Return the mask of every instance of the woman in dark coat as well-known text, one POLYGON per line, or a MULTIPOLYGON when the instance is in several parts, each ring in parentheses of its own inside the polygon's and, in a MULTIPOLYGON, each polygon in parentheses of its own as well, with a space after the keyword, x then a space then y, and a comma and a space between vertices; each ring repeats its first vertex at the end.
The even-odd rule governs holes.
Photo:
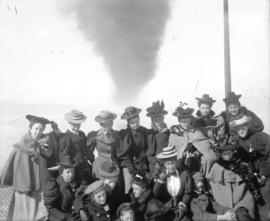
POLYGON ((85 194, 89 196, 87 204, 83 207, 89 217, 91 221, 109 221, 111 220, 110 215, 110 208, 108 204, 107 203, 107 197, 105 189, 104 182, 100 180, 94 182, 87 187, 85 191, 85 194))
POLYGON ((226 107, 226 111, 224 111, 219 115, 224 118, 225 126, 225 133, 228 134, 232 135, 235 133, 230 129, 229 124, 229 122, 234 120, 239 115, 245 115, 251 117, 250 128, 251 131, 254 132, 259 131, 263 131, 264 127, 262 120, 253 112, 243 106, 242 107, 239 100, 241 96, 242 95, 237 95, 233 92, 229 92, 227 97, 222 100, 225 102, 226 107))
POLYGON ((128 107, 120 118, 127 120, 128 124, 127 129, 121 130, 120 133, 120 138, 117 143, 114 147, 112 152, 112 156, 114 163, 118 164, 120 168, 124 178, 125 188, 125 193, 128 193, 131 187, 132 176, 136 174, 139 171, 143 171, 148 172, 148 163, 146 155, 147 147, 147 128, 140 126, 140 121, 139 114, 141 111, 141 109, 134 107, 128 107))
POLYGON ((252 129, 252 118, 244 115, 239 115, 239 118, 235 119, 234 121, 230 122, 231 127, 237 132, 238 136, 238 144, 240 148, 241 154, 245 161, 249 162, 250 164, 257 172, 259 176, 260 192, 264 202, 258 202, 257 205, 259 213, 259 218, 263 221, 269 219, 270 211, 270 138, 269 134, 262 132, 254 132, 252 129))
POLYGON ((182 168, 176 168, 176 159, 177 153, 174 147, 165 147, 162 152, 157 155, 157 159, 161 160, 164 167, 160 172, 158 177, 155 181, 153 189, 153 196, 160 201, 169 208, 168 212, 166 217, 169 219, 182 221, 185 220, 190 220, 188 216, 189 204, 191 199, 192 185, 190 176, 188 172, 182 168), (167 205, 171 203, 171 207, 167 205))
POLYGON ((72 212, 72 205, 77 193, 79 186, 78 182, 74 179, 75 175, 74 162, 67 156, 62 158, 60 162, 59 175, 56 179, 52 178, 46 183, 44 190, 44 203, 47 208, 49 214, 48 219, 52 221, 67 221, 71 220, 72 212))
POLYGON ((47 212, 43 202, 42 194, 44 183, 49 179, 49 174, 46 166, 46 162, 42 156, 43 146, 39 144, 39 141, 43 135, 46 124, 50 124, 50 121, 44 118, 31 115, 26 115, 26 119, 30 121, 29 130, 22 138, 20 142, 14 144, 14 148, 9 157, 9 158, 4 166, 0 176, 0 183, 4 185, 14 186, 13 187, 15 191, 10 206, 8 220, 46 220, 47 212))
POLYGON ((168 145, 168 143, 170 132, 165 122, 164 121, 164 117, 167 113, 167 112, 164 108, 164 103, 162 100, 161 104, 158 100, 157 102, 153 102, 151 107, 147 108, 147 113, 146 115, 151 118, 151 121, 152 129, 150 129, 148 133, 147 140, 148 148, 146 153, 149 164, 150 174, 151 178, 155 178, 155 174, 154 173, 156 167, 159 167, 158 158, 157 160, 156 155, 161 152, 162 152, 162 149, 168 145))
POLYGON ((87 140, 86 136, 84 132, 80 130, 81 124, 86 121, 86 116, 81 112, 77 110, 73 110, 65 114, 65 118, 69 124, 69 129, 59 137, 59 147, 61 151, 66 152, 75 163, 76 171, 76 179, 85 184, 89 184, 91 180, 91 168, 89 162, 92 158, 90 151, 87 149, 86 144, 87 140))

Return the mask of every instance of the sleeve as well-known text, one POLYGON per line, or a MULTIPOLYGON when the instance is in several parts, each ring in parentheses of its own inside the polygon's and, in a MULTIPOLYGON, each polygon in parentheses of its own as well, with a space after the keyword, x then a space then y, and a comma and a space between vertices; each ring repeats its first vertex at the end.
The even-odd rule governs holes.
POLYGON ((217 214, 211 213, 206 211, 207 206, 205 205, 200 205, 203 204, 208 203, 207 201, 199 202, 199 200, 197 199, 193 199, 191 202, 191 210, 193 214, 192 220, 193 219, 195 221, 202 221, 200 220, 209 221, 217 221, 217 214))
POLYGON ((50 217, 54 217, 52 218, 56 220, 61 220, 65 221, 67 218, 69 216, 65 213, 59 210, 58 207, 61 203, 61 197, 59 189, 55 180, 54 179, 50 179, 46 184, 44 188, 44 204, 46 207, 48 211, 50 217))
POLYGON ((118 160, 121 167, 126 167, 129 171, 132 175, 133 174, 137 171, 135 171, 135 166, 134 166, 132 161, 130 158, 130 149, 132 145, 132 142, 129 136, 129 135, 126 134, 125 136, 120 139, 117 146, 116 147, 116 156, 118 160))
POLYGON ((71 139, 63 134, 62 134, 59 139, 59 159, 60 159, 65 156, 69 156, 72 157, 72 143, 71 139))
POLYGON ((91 131, 93 132, 88 133, 87 138, 86 146, 89 153, 89 159, 91 163, 93 163, 95 159, 94 153, 96 146, 96 139, 95 139, 97 135, 97 132, 95 131, 91 131))
POLYGON ((164 184, 159 182, 155 182, 154 186, 153 187, 153 195, 155 198, 159 198, 159 197, 163 191, 164 185, 164 184))
POLYGON ((251 123, 250 121, 251 130, 254 132, 263 131, 264 127, 262 120, 253 112, 249 110, 244 107, 243 108, 243 114, 244 114, 251 117, 251 123))
POLYGON ((183 177, 181 180, 185 181, 183 182, 184 186, 184 191, 183 196, 181 201, 186 205, 188 206, 188 203, 189 205, 191 199, 192 185, 191 178, 188 172, 187 171, 183 171, 185 172, 182 172, 181 176, 183 177))
POLYGON ((150 133, 147 137, 147 142, 148 148, 146 152, 146 154, 148 161, 151 165, 154 165, 157 161, 156 156, 155 158, 156 152, 156 141, 155 137, 153 133, 150 133))
POLYGON ((214 212, 216 212, 216 213, 221 215, 225 213, 229 210, 231 209, 227 207, 225 207, 217 203, 216 201, 212 200, 211 199, 212 205, 212 209, 213 207, 214 212))
POLYGON ((76 197, 73 203, 73 207, 76 213, 79 214, 80 210, 84 209, 84 202, 85 204, 84 200, 85 200, 87 196, 84 194, 85 188, 86 190, 87 185, 81 185, 79 189, 76 192, 76 197))

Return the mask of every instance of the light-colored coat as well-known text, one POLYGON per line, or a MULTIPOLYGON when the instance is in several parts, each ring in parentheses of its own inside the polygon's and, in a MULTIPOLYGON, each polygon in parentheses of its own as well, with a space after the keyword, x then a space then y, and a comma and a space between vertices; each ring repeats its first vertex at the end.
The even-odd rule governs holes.
POLYGON ((209 178, 213 196, 216 202, 223 206, 228 207, 235 211, 237 208, 243 207, 248 210, 250 215, 254 217, 254 202, 253 198, 251 194, 248 190, 246 184, 239 175, 231 171, 226 169, 219 165, 220 164, 215 163, 212 168, 209 174, 208 178, 209 178))

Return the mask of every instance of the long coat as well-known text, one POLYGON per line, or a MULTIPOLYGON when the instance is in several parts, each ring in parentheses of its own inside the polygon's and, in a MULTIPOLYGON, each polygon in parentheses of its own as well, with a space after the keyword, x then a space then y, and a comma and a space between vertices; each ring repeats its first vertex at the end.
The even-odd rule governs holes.
POLYGON ((245 182, 243 182, 242 178, 238 175, 229 170, 228 170, 221 166, 217 163, 215 163, 212 168, 208 176, 209 181, 210 179, 210 184, 213 196, 216 202, 221 205, 229 208, 235 211, 239 208, 242 207, 246 208, 249 212, 250 215, 254 217, 254 202, 252 196, 248 190, 245 182))
POLYGON ((213 164, 216 160, 216 156, 211 146, 211 144, 209 140, 200 130, 194 128, 188 129, 190 130, 185 130, 179 126, 175 125, 177 126, 172 126, 171 131, 171 133, 169 139, 169 145, 171 146, 175 146, 177 151, 177 157, 178 159, 183 157, 183 154, 189 144, 192 144, 201 154, 201 170, 205 176, 206 175, 208 174, 213 164))
POLYGON ((231 209, 220 205, 213 200, 211 196, 207 193, 195 194, 197 193, 193 194, 192 193, 192 198, 190 206, 193 216, 192 215, 192 220, 195 221, 202 221, 200 220, 207 221, 215 221, 217 220, 217 216, 220 215, 224 214, 227 211, 231 209))
POLYGON ((106 161, 111 161, 112 163, 112 158, 111 154, 112 150, 112 146, 119 138, 119 132, 115 130, 112 130, 110 135, 109 137, 105 134, 103 129, 99 129, 101 130, 90 132, 87 136, 87 147, 90 151, 92 156, 94 156, 94 151, 96 150, 98 154, 98 155, 96 159, 92 159, 93 165, 92 170, 94 177, 98 179, 99 177, 99 171, 98 171, 102 163, 106 161))
POLYGON ((79 186, 77 182, 75 181, 74 181, 70 183, 65 183, 62 177, 58 175, 57 179, 51 178, 46 184, 44 190, 44 203, 47 208, 49 214, 48 218, 50 219, 48 220, 59 221, 65 221, 70 220, 72 213, 72 206, 74 199, 75 199, 77 190, 79 186))
MULTIPOLYGON (((254 132, 256 132, 263 131, 264 127, 264 125, 261 119, 253 112, 249 110, 245 107, 241 107, 239 112, 238 115, 240 114, 245 115, 251 117, 251 122, 249 123, 251 131, 254 132)), ((235 134, 235 131, 230 129, 229 124, 230 121, 234 120, 236 116, 234 116, 230 115, 228 111, 224 111, 219 115, 222 117, 223 117, 225 124, 225 133, 228 134, 235 134)))
POLYGON ((136 172, 140 170, 144 170, 147 171, 148 169, 148 163, 146 155, 147 147, 147 129, 141 126, 136 130, 133 130, 129 127, 126 129, 120 131, 120 138, 117 143, 114 147, 112 151, 112 155, 113 161, 117 163, 120 167, 121 168, 127 168, 129 172, 131 175, 136 174, 136 172))

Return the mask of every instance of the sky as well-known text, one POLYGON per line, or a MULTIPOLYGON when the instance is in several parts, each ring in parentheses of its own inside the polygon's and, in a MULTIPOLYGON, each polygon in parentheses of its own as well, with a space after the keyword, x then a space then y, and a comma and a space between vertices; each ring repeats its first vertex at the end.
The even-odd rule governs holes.
MULTIPOLYGON (((163 99, 169 114, 165 117, 169 126, 178 122, 172 113, 181 100, 197 109, 196 98, 207 92, 217 101, 213 108, 218 113, 224 109, 224 95, 223 26, 223 0, 151 0, 147 1, 139 0, 75 0, 1 0, 0 5, 0 134, 0 158, 5 160, 12 146, 27 129, 27 123, 23 116, 29 113, 47 117, 58 122, 61 129, 66 130, 66 123, 63 117, 64 113, 72 109, 82 110, 89 118, 82 128, 86 133, 99 127, 94 118, 100 110, 107 109, 117 113, 118 117, 115 122, 115 128, 119 129, 125 127, 126 123, 119 118, 127 106, 134 105, 143 109, 141 117, 142 124, 149 127, 151 122, 145 115, 145 110, 154 101, 163 99)), ((269 0, 229 0, 231 55, 232 90, 242 95, 241 102, 264 120, 266 132, 270 132, 269 62, 270 8, 269 0)))

